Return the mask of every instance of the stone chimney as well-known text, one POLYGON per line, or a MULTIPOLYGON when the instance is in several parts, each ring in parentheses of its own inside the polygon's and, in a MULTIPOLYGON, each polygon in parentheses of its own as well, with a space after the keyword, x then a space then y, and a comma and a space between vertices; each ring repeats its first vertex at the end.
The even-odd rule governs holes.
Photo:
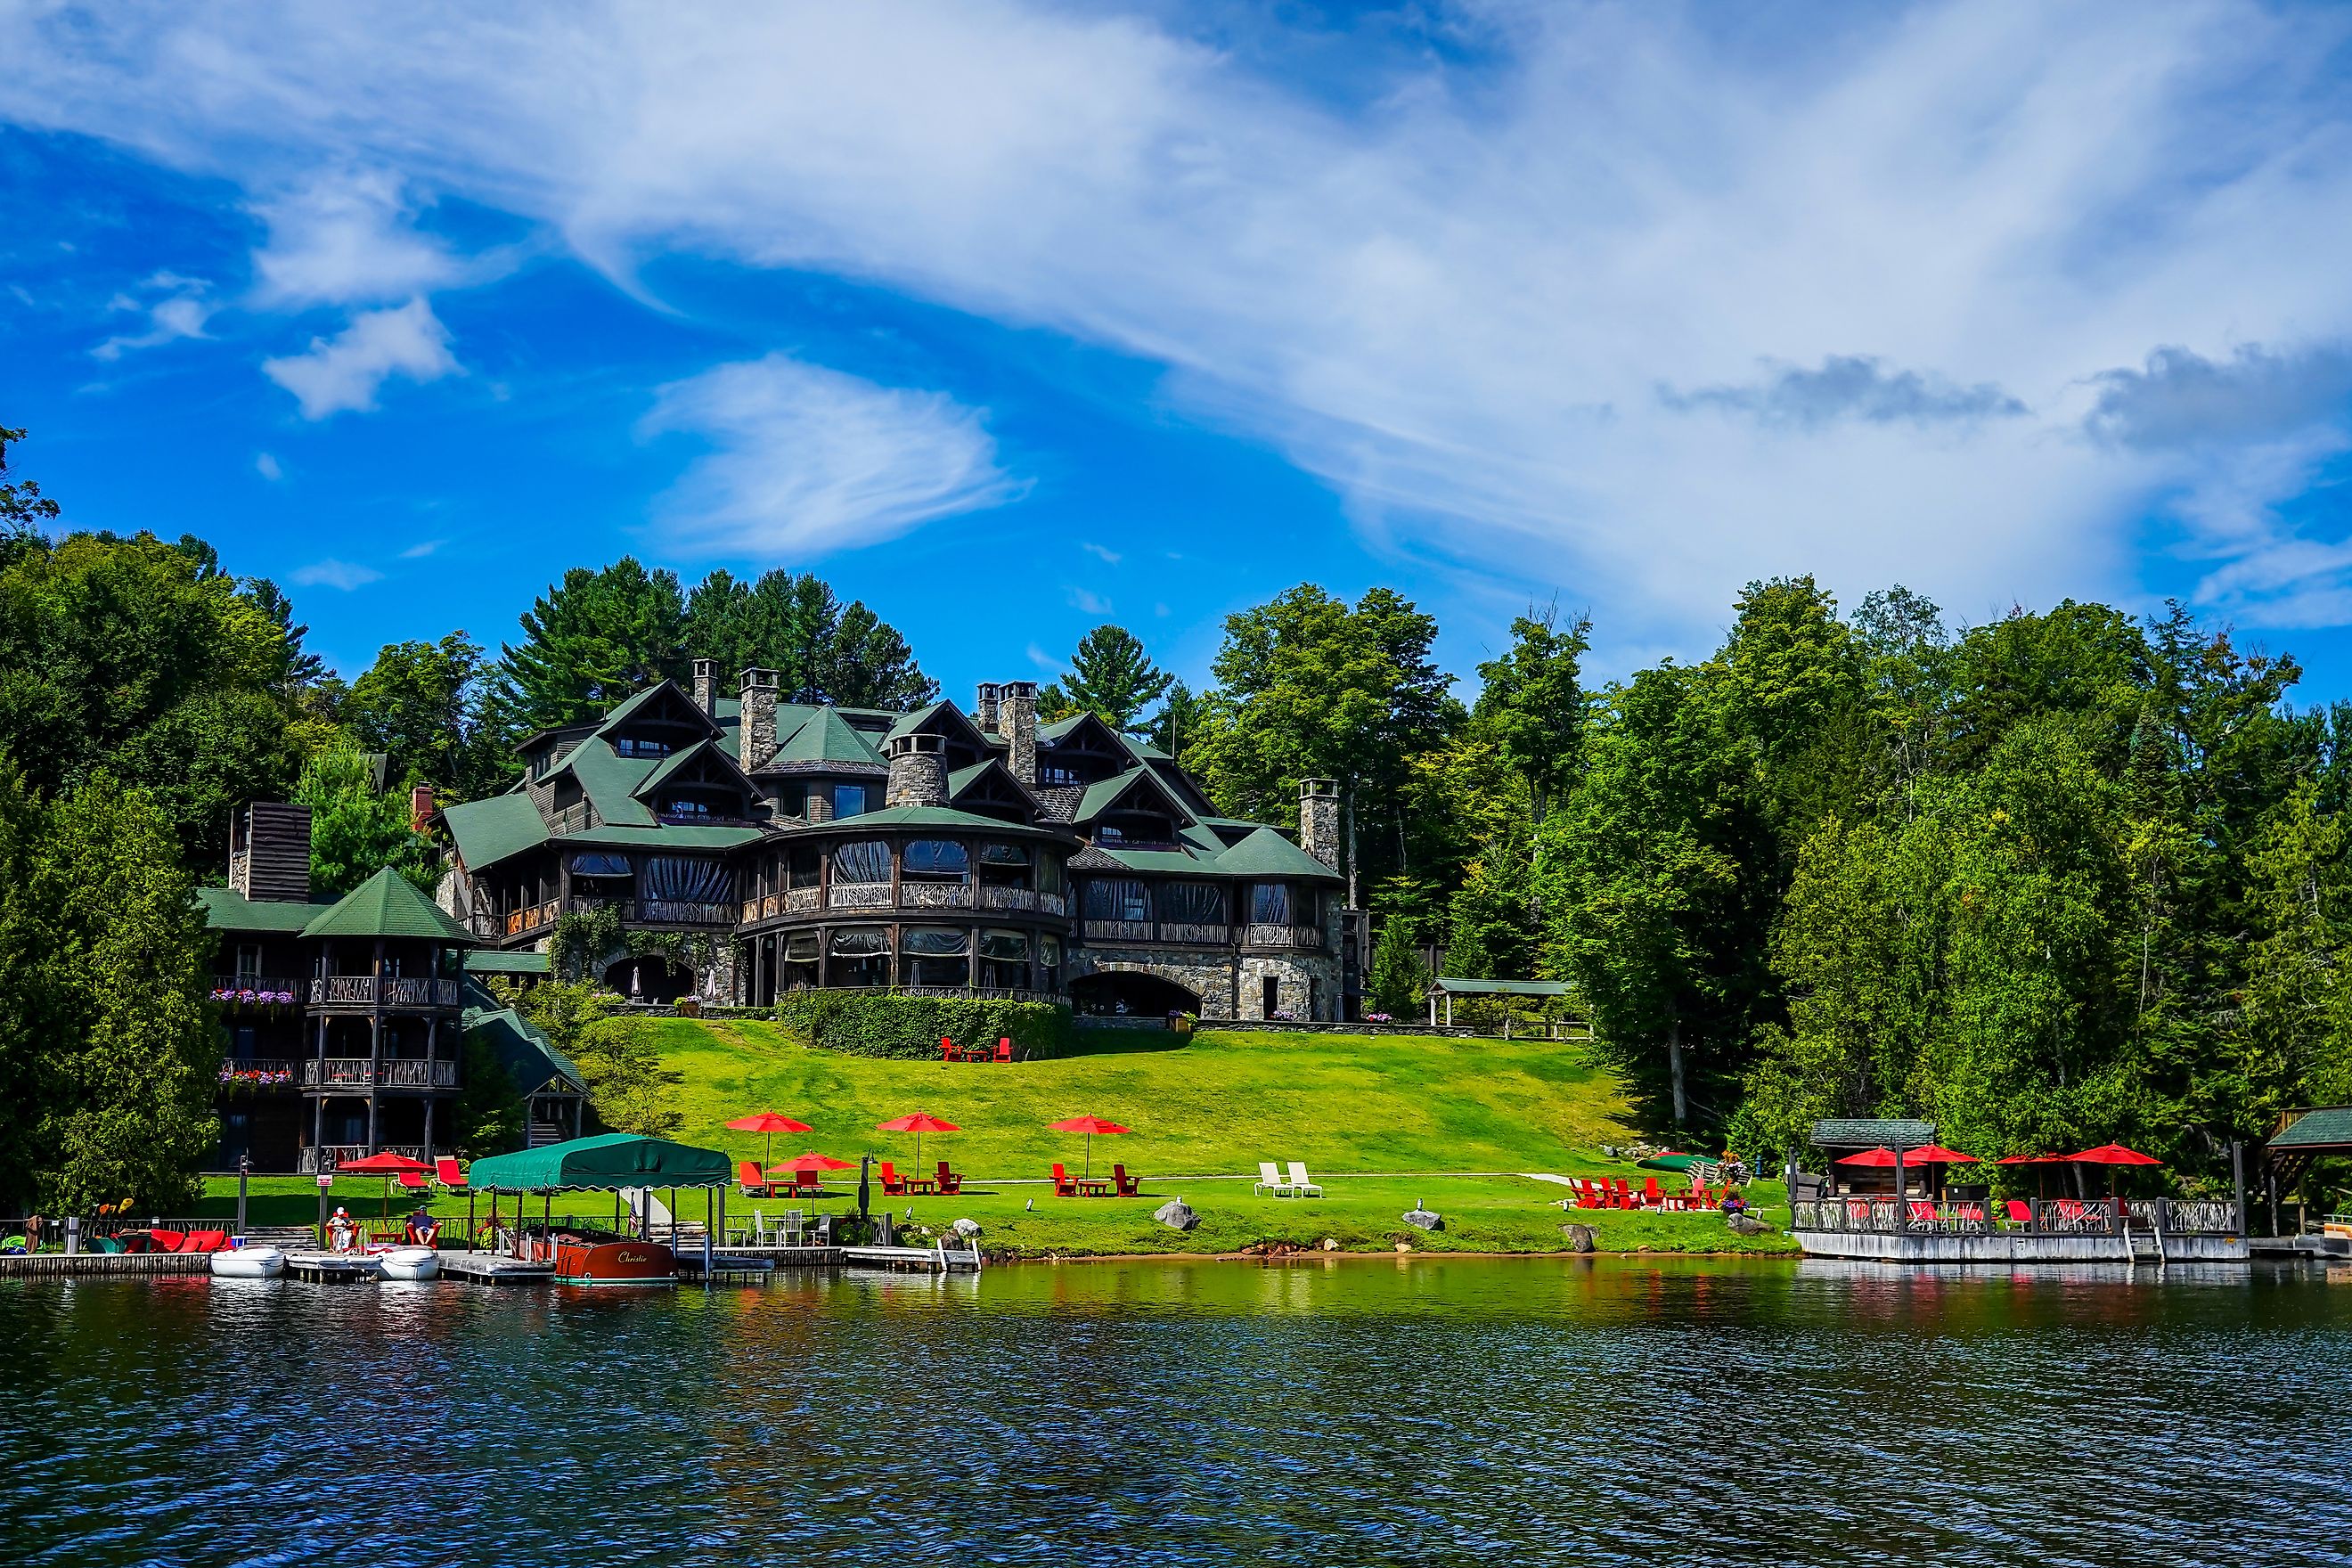
POLYGON ((1335 871, 1340 869, 1340 805, 1338 783, 1331 779, 1313 778, 1301 780, 1298 839, 1301 847, 1335 871))
POLYGON ((692 663, 692 699, 696 706, 707 715, 715 715, 718 694, 715 659, 697 658, 692 663))
POLYGON ((910 733, 891 737, 887 743, 889 773, 885 799, 885 807, 944 805, 948 800, 942 737, 927 733, 910 733))
POLYGON ((761 768, 773 757, 779 744, 776 731, 777 678, 775 670, 755 666, 747 668, 739 675, 740 717, 740 763, 747 773, 761 768))
POLYGON ((1005 683, 1002 686, 996 731, 1008 743, 1007 767, 1023 784, 1034 786, 1038 783, 1036 682, 1024 680, 1005 683))
POLYGON ((984 734, 997 734, 1003 693, 1003 687, 996 683, 979 683, 973 719, 976 727, 984 734))
POLYGON ((229 873, 230 887, 239 895, 257 901, 306 902, 310 900, 311 813, 306 805, 255 801, 237 808, 232 815, 229 873))

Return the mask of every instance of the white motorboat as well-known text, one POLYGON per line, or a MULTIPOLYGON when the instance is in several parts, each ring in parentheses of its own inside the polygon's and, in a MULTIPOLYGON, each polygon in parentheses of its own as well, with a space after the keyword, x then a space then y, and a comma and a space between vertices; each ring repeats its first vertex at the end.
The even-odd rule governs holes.
POLYGON ((388 1280, 425 1280, 436 1278, 440 1269, 437 1249, 420 1246, 396 1247, 379 1255, 377 1260, 382 1277, 388 1280))
POLYGON ((283 1273, 287 1266, 288 1255, 282 1248, 268 1244, 228 1248, 212 1253, 209 1261, 209 1271, 213 1277, 226 1279, 273 1279, 283 1273))

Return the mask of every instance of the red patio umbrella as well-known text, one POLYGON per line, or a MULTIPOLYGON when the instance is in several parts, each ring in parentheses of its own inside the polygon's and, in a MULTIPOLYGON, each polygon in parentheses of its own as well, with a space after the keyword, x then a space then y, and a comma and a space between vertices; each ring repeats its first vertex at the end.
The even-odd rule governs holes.
POLYGON ((1891 1168, 1898 1163, 1898 1156, 1893 1149, 1882 1147, 1839 1158, 1834 1164, 1891 1168))
POLYGON ((736 1119, 724 1124, 730 1130, 764 1133, 767 1137, 763 1148, 763 1163, 772 1157, 772 1135, 777 1132, 806 1132, 814 1130, 809 1125, 771 1110, 736 1119))
POLYGON ((2105 1165, 2109 1169, 2111 1199, 2116 1195, 2116 1166, 2161 1166, 2164 1162, 2116 1143, 2110 1143, 2063 1157, 2067 1163, 2105 1165))
POLYGON ((1979 1163, 1975 1156, 1931 1143, 1909 1150, 1905 1152, 1906 1163, 1911 1164, 1968 1163, 1979 1163))
POLYGON ((429 1168, 420 1161, 387 1151, 354 1161, 341 1163, 335 1167, 334 1174, 380 1174, 384 1178, 382 1217, 389 1218, 389 1191, 391 1180, 399 1174, 424 1174, 429 1168))
POLYGON ((1090 1175, 1091 1137, 1097 1133, 1110 1135, 1129 1133, 1132 1129, 1093 1115, 1085 1115, 1049 1124, 1049 1130, 1067 1132, 1076 1131, 1087 1135, 1085 1173, 1090 1175))
POLYGON ((813 1151, 808 1151, 790 1161, 774 1168, 768 1173, 772 1174, 777 1171, 798 1172, 817 1172, 846 1170, 854 1167, 856 1163, 835 1159, 813 1151))
POLYGON ((920 1167, 920 1138, 924 1131, 939 1132, 961 1131, 960 1126, 926 1113, 915 1112, 876 1124, 877 1131, 911 1131, 916 1134, 916 1166, 920 1167))

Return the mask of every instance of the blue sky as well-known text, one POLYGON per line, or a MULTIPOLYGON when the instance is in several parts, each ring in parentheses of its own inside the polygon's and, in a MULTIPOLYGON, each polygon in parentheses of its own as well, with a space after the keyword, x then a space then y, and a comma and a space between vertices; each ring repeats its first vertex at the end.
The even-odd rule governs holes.
POLYGON ((980 679, 1045 675, 1089 626, 1116 619, 1198 681, 1226 614, 1307 579, 1347 595, 1390 583, 1440 616, 1446 668, 1466 676, 1530 601, 1591 611, 1605 672, 1712 647, 1742 581, 1811 570, 1844 598, 1904 581, 1967 621, 2074 595, 2147 609, 2168 595, 2308 666, 2305 699, 2352 692, 2352 557, 2344 488, 2352 439, 2351 12, 2243 5, 1690 7, 1483 4, 1366 11, 1229 5, 1113 8, 972 0, 951 5, 469 8, 27 6, 0 14, 0 420, 33 430, 19 458, 82 525, 203 534, 232 567, 285 584, 331 662, 355 674, 383 642, 463 627, 494 647, 551 575, 631 552, 692 579, 711 567, 814 569, 900 627, 953 694, 980 679))

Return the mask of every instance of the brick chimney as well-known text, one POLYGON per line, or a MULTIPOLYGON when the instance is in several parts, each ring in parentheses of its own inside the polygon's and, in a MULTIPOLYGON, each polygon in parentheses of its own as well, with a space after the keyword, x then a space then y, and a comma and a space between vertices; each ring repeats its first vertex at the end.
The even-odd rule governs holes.
POLYGON ((429 786, 420 784, 412 788, 410 805, 412 831, 420 835, 424 834, 436 809, 435 795, 429 786))
POLYGON ((707 715, 715 715, 718 694, 715 659, 698 658, 692 661, 692 699, 697 708, 707 715))
POLYGON ((773 756, 779 745, 776 731, 777 675, 775 670, 755 666, 746 668, 739 677, 739 694, 740 701, 740 763, 746 773, 762 768, 773 756))
POLYGON ((1015 778, 1028 786, 1038 783, 1036 682, 1024 680, 1004 683, 1002 687, 996 731, 1008 743, 1006 764, 1015 778))
POLYGON ((885 800, 885 807, 944 805, 948 798, 942 738, 929 733, 911 733, 891 737, 887 743, 889 773, 885 800))
POLYGON ((1340 868, 1340 805, 1338 783, 1330 779, 1314 778, 1301 780, 1298 840, 1302 848, 1335 871, 1340 868))
POLYGON ((237 808, 232 815, 229 873, 230 887, 242 897, 257 901, 307 902, 310 899, 311 814, 307 806, 279 803, 253 802, 237 808))
POLYGON ((973 720, 976 727, 984 734, 997 734, 1003 693, 1003 687, 997 683, 982 682, 978 685, 973 720))

